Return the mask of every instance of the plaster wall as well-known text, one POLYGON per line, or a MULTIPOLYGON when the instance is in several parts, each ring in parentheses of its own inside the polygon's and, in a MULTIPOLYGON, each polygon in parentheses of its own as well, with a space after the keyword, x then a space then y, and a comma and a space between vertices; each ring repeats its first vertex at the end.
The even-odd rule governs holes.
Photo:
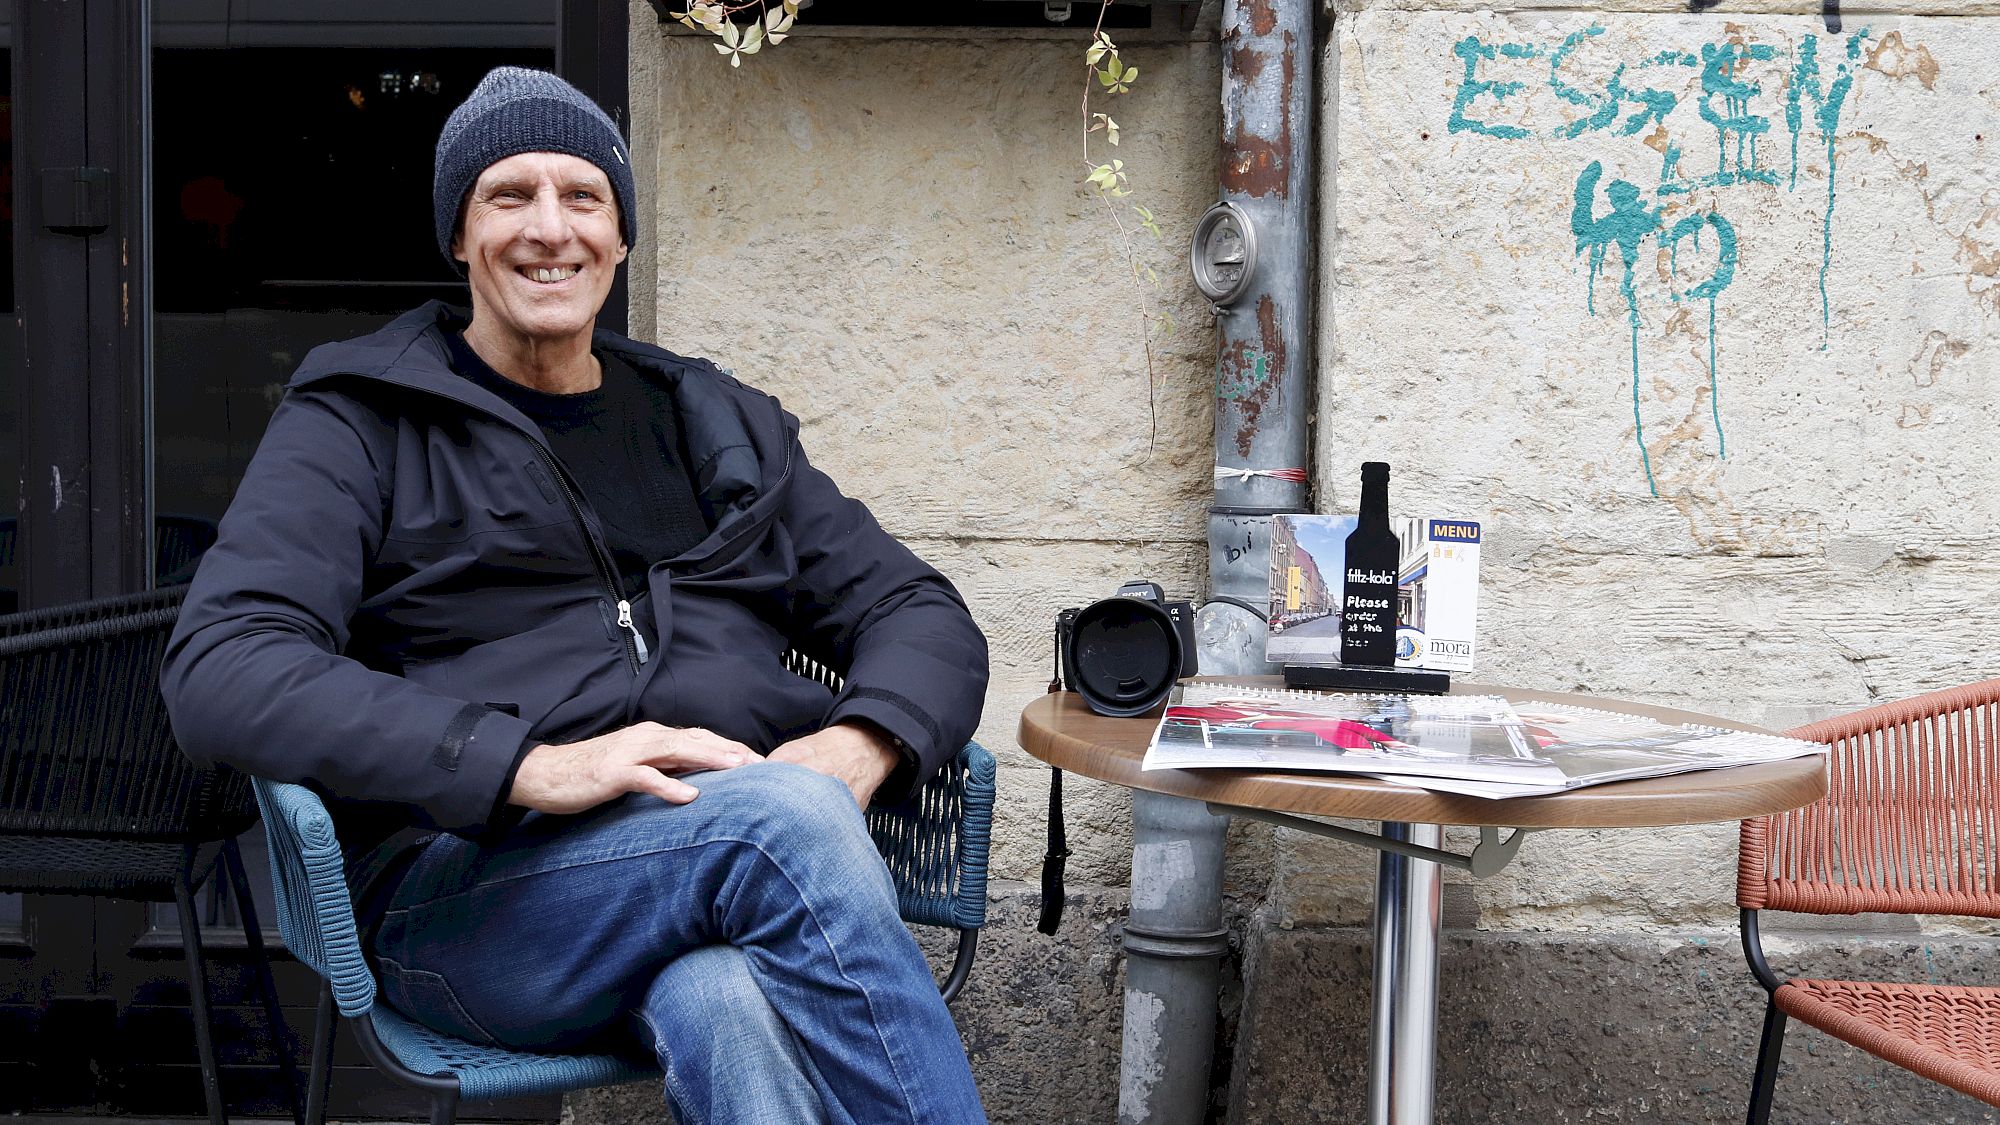
MULTIPOLYGON (((1987 609, 2000 576, 2000 463, 1990 436, 2000 416, 2000 287, 1996 287, 2000 107, 1993 22, 1959 5, 1847 16, 1833 35, 1814 5, 1728 5, 1697 15, 1667 4, 1476 11, 1471 4, 1342 4, 1325 62, 1325 169, 1339 192, 1323 251, 1321 421, 1321 507, 1339 508, 1366 458, 1396 463, 1395 506, 1484 516, 1481 677, 1684 706, 1775 728, 2000 673, 2000 624, 1987 609)), ((1731 921, 1734 826, 1634 833, 1566 833, 1531 842, 1515 866, 1470 888, 1485 928, 1628 929, 1731 921)), ((1294 923, 1359 922, 1365 910, 1369 864, 1346 851, 1284 835, 1275 904, 1294 923)))

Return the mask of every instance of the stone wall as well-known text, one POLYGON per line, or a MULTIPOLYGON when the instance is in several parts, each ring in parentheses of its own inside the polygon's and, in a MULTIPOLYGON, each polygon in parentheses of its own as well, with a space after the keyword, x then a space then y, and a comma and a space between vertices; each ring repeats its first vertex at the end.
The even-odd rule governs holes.
MULTIPOLYGON (((1319 469, 1336 502, 1368 456, 1397 462, 1399 503, 1414 509, 1472 507, 1487 518, 1481 674, 1511 683, 1646 699, 1779 727, 2000 672, 2000 620, 1985 609, 2000 579, 1995 359, 2000 264, 2000 101, 1990 79, 2000 48, 1984 19, 1851 14, 1833 35, 1818 15, 1741 15, 1658 4, 1655 11, 1457 11, 1472 5, 1364 5, 1337 19, 1326 109, 1339 195, 1326 277, 1322 427, 1319 469)), ((1482 923, 1494 927, 1639 927, 1728 921, 1731 904, 1712 876, 1733 857, 1733 830, 1720 826, 1627 837, 1573 835, 1476 888, 1482 923)), ((1354 888, 1315 864, 1299 862, 1286 901, 1301 920, 1351 920, 1354 888)))
MULTIPOLYGON (((1349 505, 1362 459, 1393 461, 1395 506, 1476 514, 1487 521, 1482 678, 1688 707, 1777 727, 2000 672, 1995 590, 2000 394, 1993 373, 2000 251, 1998 4, 1881 3, 1830 33, 1813 3, 1544 2, 1516 11, 1464 0, 1343 0, 1328 14, 1320 63, 1319 508, 1349 505)), ((1031 931, 1046 775, 1015 746, 1014 719, 1048 680, 1050 617, 1140 575, 1198 595, 1209 484, 1213 335, 1184 275, 1186 233, 1217 191, 1219 55, 1212 30, 1125 40, 1143 84, 1115 108, 1139 199, 1160 215, 1167 239, 1140 245, 1182 327, 1156 345, 1149 387, 1133 293, 1097 200, 1080 186, 1081 37, 1059 33, 804 33, 733 70, 702 40, 663 33, 648 4, 633 4, 634 147, 654 219, 632 269, 635 329, 674 349, 712 356, 798 413, 813 458, 960 586, 992 641, 995 675, 979 737, 1002 758, 997 920, 960 1017, 996 1121, 1105 1121, 1116 1086, 1116 921, 1131 845, 1124 795, 1082 782, 1070 786, 1078 928, 1053 944, 1031 931)), ((1734 826, 1540 836, 1497 878, 1450 881, 1441 1120, 1722 1120, 1738 1116, 1759 997, 1733 946, 1734 826)), ((1227 972, 1216 1105, 1237 1122, 1356 1118, 1371 855, 1292 834, 1240 827, 1231 839, 1232 914, 1243 951, 1227 972)), ((1983 1112, 1798 1031, 1780 1103, 1815 1119, 1980 1120, 1983 1112)), ((1910 948, 1951 945, 1923 971, 1974 980, 1986 938, 1925 919, 1900 937, 1805 930, 1784 948, 1911 971, 1910 948)))

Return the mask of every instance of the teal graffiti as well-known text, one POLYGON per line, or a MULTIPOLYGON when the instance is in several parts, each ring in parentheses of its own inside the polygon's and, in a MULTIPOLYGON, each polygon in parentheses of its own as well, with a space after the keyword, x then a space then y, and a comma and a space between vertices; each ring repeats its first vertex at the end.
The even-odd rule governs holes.
POLYGON ((1449 118, 1448 129, 1454 133, 1466 131, 1504 139, 1524 138, 1530 135, 1528 129, 1508 124, 1491 124, 1473 119, 1466 113, 1480 97, 1489 97, 1498 102, 1524 90, 1527 83, 1519 81, 1483 81, 1476 76, 1480 61, 1500 58, 1523 59, 1537 57, 1539 50, 1530 46, 1508 43, 1493 45, 1482 44, 1475 36, 1468 36, 1455 44, 1453 51, 1464 61, 1464 75, 1449 118))
POLYGON ((1823 218, 1822 258, 1819 281, 1822 309, 1822 351, 1827 347, 1830 315, 1826 279, 1830 266, 1832 238, 1832 222, 1836 193, 1836 164, 1835 141, 1839 116, 1853 81, 1852 64, 1858 60, 1869 31, 1865 28, 1848 38, 1845 61, 1836 64, 1834 81, 1826 89, 1821 88, 1817 37, 1808 36, 1802 44, 1787 95, 1786 118, 1791 137, 1791 186, 1796 187, 1798 166, 1797 143, 1803 122, 1802 96, 1814 102, 1814 123, 1824 144, 1827 164, 1826 204, 1823 218))
POLYGON ((1717 129, 1718 163, 1713 182, 1716 186, 1745 182, 1777 183, 1776 173, 1757 166, 1756 141, 1770 130, 1769 117, 1749 112, 1749 100, 1762 92, 1759 84, 1738 77, 1747 62, 1775 59, 1775 49, 1768 44, 1723 43, 1702 45, 1702 93, 1698 101, 1699 115, 1717 129), (1718 97, 1724 104, 1720 112, 1714 107, 1718 97))
POLYGON ((1633 136, 1649 123, 1662 123, 1679 101, 1670 91, 1628 87, 1625 83, 1626 65, 1619 63, 1608 79, 1602 92, 1595 93, 1569 83, 1560 75, 1564 64, 1589 38, 1603 34, 1605 28, 1593 25, 1568 37, 1550 56, 1548 85, 1559 97, 1591 112, 1558 128, 1555 135, 1571 139, 1583 133, 1611 127, 1626 104, 1637 104, 1636 108, 1619 127, 1619 135, 1633 136))
MULTIPOLYGON (((1719 392, 1718 297, 1733 281, 1739 256, 1739 232, 1721 213, 1706 211, 1672 220, 1664 217, 1669 199, 1702 190, 1758 185, 1796 191, 1799 136, 1811 128, 1825 147, 1828 171, 1819 274, 1823 350, 1830 328, 1829 276, 1837 189, 1835 139, 1869 30, 1846 36, 1844 56, 1823 76, 1818 35, 1807 35, 1793 48, 1729 39, 1593 67, 1583 66, 1590 48, 1605 42, 1605 27, 1594 24, 1551 43, 1487 43, 1469 35, 1452 47, 1463 68, 1447 130, 1513 140, 1538 136, 1566 141, 1594 133, 1630 137, 1657 126, 1646 142, 1660 150, 1658 179, 1650 199, 1638 185, 1605 175, 1601 162, 1592 161, 1577 179, 1570 216, 1576 254, 1588 258, 1586 306, 1595 315, 1595 282, 1612 247, 1619 252, 1629 333, 1635 428, 1640 426, 1637 267, 1642 244, 1652 238, 1672 262, 1671 300, 1707 303, 1710 399, 1719 456, 1727 457, 1719 392), (1523 96, 1541 73, 1539 67, 1507 64, 1547 60, 1540 82, 1568 110, 1563 121, 1545 124, 1489 122, 1476 117, 1478 103, 1501 104, 1523 96), (1682 139, 1666 135, 1683 100, 1692 101, 1700 121, 1714 131, 1716 159, 1713 172, 1690 170, 1682 139), (1697 252, 1712 237, 1716 254, 1713 273, 1695 284, 1679 276, 1680 249, 1689 241, 1697 252), (1781 177, 1769 153, 1780 102, 1791 152, 1790 178, 1781 177), (1695 81, 1699 91, 1686 97, 1652 85, 1645 75, 1656 70, 1681 72, 1661 85, 1678 88, 1695 81), (1610 211, 1598 213, 1600 185, 1610 211)), ((1659 492, 1640 427, 1637 440, 1649 487, 1655 497, 1659 492)))
POLYGON ((1611 204, 1611 212, 1600 219, 1596 213, 1597 186, 1603 174, 1601 163, 1594 161, 1581 173, 1575 188, 1571 224, 1578 254, 1587 254, 1594 312, 1594 282, 1608 248, 1617 246, 1622 260, 1621 292, 1625 296, 1631 337, 1632 399, 1637 441, 1650 490, 1656 498, 1658 490, 1644 441, 1640 407, 1638 332, 1640 325, 1635 279, 1639 245, 1661 226, 1660 210, 1646 207, 1636 186, 1624 180, 1613 180, 1604 191, 1611 204))
POLYGON ((1717 436, 1718 456, 1726 459, 1726 440, 1719 408, 1719 386, 1717 378, 1716 297, 1733 281, 1737 260, 1737 236, 1733 225, 1723 216, 1711 212, 1687 216, 1678 221, 1666 235, 1670 261, 1670 272, 1677 286, 1670 292, 1674 300, 1706 300, 1709 314, 1708 361, 1712 415, 1717 436), (1679 246, 1683 240, 1692 237, 1696 252, 1700 251, 1701 231, 1713 227, 1718 245, 1718 265, 1709 278, 1683 291, 1678 288, 1679 272, 1679 246))
POLYGON ((1635 280, 1642 246, 1651 237, 1668 252, 1673 283, 1669 293, 1675 301, 1706 300, 1710 308, 1709 351, 1710 396, 1720 455, 1727 457, 1719 406, 1715 334, 1715 298, 1733 282, 1738 258, 1738 240, 1734 225, 1718 213, 1706 212, 1683 217, 1663 233, 1662 210, 1648 206, 1639 188, 1624 179, 1614 179, 1602 189, 1611 210, 1600 217, 1597 208, 1598 189, 1603 177, 1602 163, 1593 161, 1580 175, 1574 189, 1571 222, 1576 254, 1586 255, 1589 278, 1587 293, 1594 314, 1594 282, 1610 249, 1617 248, 1621 262, 1620 291, 1625 300, 1630 341, 1632 406, 1636 439, 1651 494, 1659 496, 1643 434, 1639 350, 1640 313, 1635 280), (1699 253, 1702 230, 1713 230, 1717 243, 1717 265, 1708 278, 1683 290, 1679 285, 1679 246, 1690 238, 1699 253))

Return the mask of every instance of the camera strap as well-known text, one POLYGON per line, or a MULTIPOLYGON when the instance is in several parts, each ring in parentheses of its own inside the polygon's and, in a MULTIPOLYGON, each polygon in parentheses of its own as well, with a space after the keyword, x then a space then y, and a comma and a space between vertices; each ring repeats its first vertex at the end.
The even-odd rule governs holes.
POLYGON ((1044 934, 1053 935, 1057 932, 1066 901, 1065 872, 1067 859, 1071 854, 1067 846, 1062 803, 1062 770, 1051 768, 1047 830, 1047 852, 1044 858, 1041 881, 1041 911, 1037 929, 1044 934))
MULTIPOLYGON (((1062 771, 1052 766, 1047 819, 1047 850, 1044 857, 1041 881, 1041 910, 1036 929, 1047 935, 1054 935, 1059 927, 1066 900, 1065 876, 1066 862, 1071 853, 1067 846, 1062 799, 1062 771)), ((1055 636, 1055 659, 1049 694, 1063 690, 1063 630, 1060 621, 1055 636)), ((1073 617, 1075 611, 1069 610, 1064 613, 1073 617)))

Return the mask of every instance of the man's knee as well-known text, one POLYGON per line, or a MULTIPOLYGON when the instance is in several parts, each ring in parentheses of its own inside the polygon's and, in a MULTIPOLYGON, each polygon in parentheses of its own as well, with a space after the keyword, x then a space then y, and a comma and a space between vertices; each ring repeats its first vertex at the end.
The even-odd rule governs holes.
POLYGON ((841 896, 855 902, 878 892, 893 903, 894 890, 851 791, 840 781, 792 763, 766 761, 695 779, 704 792, 696 801, 716 800, 709 813, 731 827, 729 835, 745 844, 743 859, 756 865, 771 864, 792 884, 818 886, 824 893, 829 883, 838 884, 841 896))
POLYGON ((789 762, 762 761, 717 774, 705 775, 711 780, 703 795, 711 788, 732 806, 731 812, 750 823, 766 825, 789 837, 797 834, 828 841, 859 833, 865 835, 865 822, 849 788, 838 779, 789 762))
POLYGON ((645 1014, 657 1033, 674 1020, 693 1019, 712 1023, 718 1014, 758 1015, 769 1010, 767 999, 750 972, 743 950, 724 944, 698 946, 677 956, 660 971, 647 991, 645 1014))

